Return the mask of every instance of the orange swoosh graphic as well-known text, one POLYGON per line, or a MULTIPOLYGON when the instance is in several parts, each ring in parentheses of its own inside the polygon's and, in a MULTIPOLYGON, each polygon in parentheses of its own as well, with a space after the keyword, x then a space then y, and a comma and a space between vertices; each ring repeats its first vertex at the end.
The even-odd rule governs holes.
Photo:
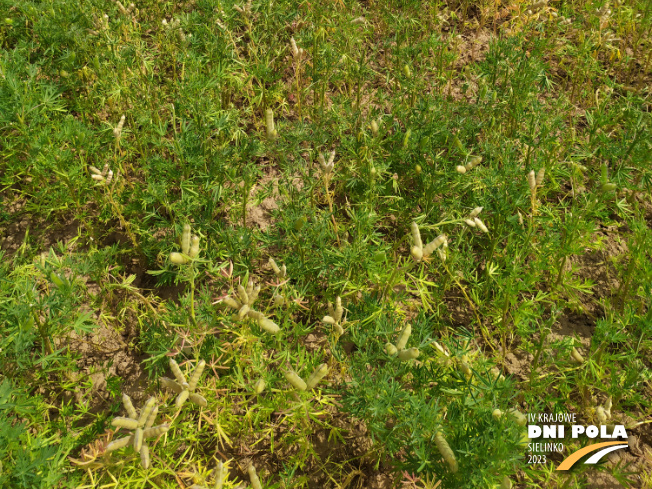
POLYGON ((613 442, 606 442, 594 444, 585 447, 575 452, 568 457, 558 466, 556 470, 567 470, 571 468, 577 461, 587 454, 602 448, 615 445, 624 444, 628 442, 624 441, 615 441, 613 442))

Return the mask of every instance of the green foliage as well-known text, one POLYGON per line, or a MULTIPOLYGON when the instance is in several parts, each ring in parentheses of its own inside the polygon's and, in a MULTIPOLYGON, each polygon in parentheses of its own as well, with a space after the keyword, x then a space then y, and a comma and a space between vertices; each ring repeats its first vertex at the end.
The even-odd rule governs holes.
POLYGON ((607 463, 559 475, 550 459, 543 467, 526 465, 516 415, 492 416, 493 412, 576 412, 581 422, 592 422, 611 398, 610 421, 647 420, 651 413, 649 361, 652 352, 650 191, 652 186, 650 104, 652 7, 644 0, 544 2, 511 5, 487 2, 249 2, 207 0, 158 2, 0 0, 0 369, 3 375, 0 410, 0 484, 10 487, 75 486, 171 487, 214 484, 213 467, 229 467, 223 487, 234 488, 254 465, 263 484, 275 487, 371 485, 366 475, 377 472, 415 486, 490 487, 509 479, 531 487, 593 487, 592 470, 603 470, 629 486, 627 468, 607 463), (151 438, 151 466, 128 449, 123 457, 107 456, 106 445, 119 439, 108 422, 119 414, 122 391, 141 401, 156 397, 167 432, 151 438), (206 361, 201 383, 183 386, 200 358, 206 361), (183 372, 166 381, 171 356, 183 372), (187 398, 196 403, 177 410, 187 398))

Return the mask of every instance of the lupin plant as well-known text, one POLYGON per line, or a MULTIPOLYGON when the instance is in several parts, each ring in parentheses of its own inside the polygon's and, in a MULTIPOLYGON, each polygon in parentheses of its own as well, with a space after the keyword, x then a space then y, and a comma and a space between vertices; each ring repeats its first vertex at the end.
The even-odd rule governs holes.
POLYGON ((146 402, 139 415, 133 405, 129 395, 123 394, 123 404, 129 417, 117 417, 112 420, 112 425, 118 428, 122 428, 133 431, 133 434, 111 442, 106 448, 107 453, 127 446, 131 444, 136 452, 140 454, 141 464, 145 469, 149 468, 150 462, 149 449, 145 441, 150 438, 156 437, 167 432, 170 427, 166 424, 153 426, 158 412, 158 407, 156 404, 156 399, 152 397, 146 402))
POLYGON ((329 370, 327 364, 322 363, 312 372, 307 381, 302 378, 290 367, 281 370, 284 376, 290 385, 299 391, 305 391, 309 389, 314 389, 328 373, 329 370))
POLYGON ((125 115, 122 115, 118 123, 114 129, 113 130, 113 134, 116 142, 116 146, 120 142, 122 135, 123 128, 125 123, 126 117, 125 115))
POLYGON ((100 184, 107 186, 111 184, 113 180, 113 172, 114 171, 110 170, 108 163, 107 165, 106 163, 101 171, 97 168, 93 166, 89 166, 91 173, 91 178, 96 181, 100 184))
POLYGON ((343 326, 346 322, 346 320, 343 316, 344 310, 342 306, 342 302, 340 297, 338 296, 335 301, 335 308, 331 302, 328 302, 328 307, 329 315, 324 316, 322 320, 324 324, 332 325, 333 329, 337 336, 341 336, 344 332, 343 326))
POLYGON ((169 255, 170 262, 180 267, 181 272, 178 277, 182 280, 190 283, 190 318, 194 326, 198 326, 195 313, 195 280, 198 274, 196 264, 199 254, 199 248, 200 240, 199 236, 191 234, 191 228, 189 224, 184 224, 181 238, 181 253, 172 251, 169 255))
POLYGON ((456 473, 458 470, 458 464, 457 460, 453 451, 444 437, 440 430, 434 435, 434 441, 437 448, 440 453, 450 468, 451 472, 456 473))
POLYGON ((603 163, 601 166, 600 184, 601 183, 600 189, 603 194, 607 194, 617 189, 617 185, 611 182, 609 182, 607 165, 603 163))
POLYGON ((255 466, 253 464, 249 465, 249 466, 247 471, 250 478, 251 486, 252 484, 253 489, 262 489, 262 485, 256 471, 255 466))
MULTIPOLYGON (((272 269, 276 277, 279 281, 279 288, 285 284, 289 280, 285 264, 279 267, 274 259, 275 258, 270 257, 268 262, 272 269)), ((273 301, 275 306, 278 307, 288 304, 287 292, 285 295, 277 290, 273 296, 273 301)))
POLYGON ((252 13, 252 0, 247 0, 247 2, 241 7, 237 5, 234 5, 233 8, 248 20, 251 17, 252 13))
POLYGON ((217 465, 213 472, 214 481, 212 485, 194 484, 189 489, 222 489, 226 475, 226 470, 223 463, 220 461, 218 461, 217 465))
POLYGON ((199 244, 200 240, 199 236, 191 235, 191 228, 189 224, 184 224, 181 240, 181 253, 177 252, 171 252, 169 256, 171 262, 176 265, 183 265, 188 263, 197 258, 199 253, 199 244))
POLYGON ((189 381, 187 381, 177 362, 171 358, 169 362, 170 367, 177 381, 164 377, 160 379, 163 386, 173 391, 178 394, 175 403, 177 409, 181 409, 184 403, 188 400, 201 407, 207 406, 207 402, 205 398, 195 392, 199 380, 204 370, 206 364, 204 360, 200 360, 190 376, 189 381))
POLYGON ((413 241, 413 245, 411 249, 411 255, 416 262, 419 262, 428 257, 437 249, 439 255, 442 260, 445 260, 446 256, 446 250, 448 247, 448 240, 446 234, 441 234, 424 246, 421 237, 419 228, 416 222, 412 222, 411 229, 413 241))
POLYGON ((290 48, 295 64, 294 68, 295 74, 295 79, 297 98, 297 106, 299 118, 300 120, 302 118, 301 99, 301 75, 302 61, 304 57, 305 53, 304 49, 298 47, 293 36, 290 40, 290 48))
POLYGON ((527 176, 528 185, 530 190, 531 210, 531 216, 536 215, 537 192, 537 188, 540 187, 543 183, 545 172, 545 168, 542 167, 535 175, 534 169, 530 171, 527 176))
POLYGON ((459 173, 464 174, 479 165, 482 161, 482 157, 480 156, 471 156, 468 161, 465 165, 458 165, 455 170, 459 173))
POLYGON ((475 207, 469 215, 464 221, 469 227, 474 228, 476 227, 485 233, 488 233, 488 229, 484 223, 477 217, 483 209, 482 207, 475 207))
POLYGON ((399 360, 404 361, 418 358, 420 354, 419 348, 412 348, 406 349, 407 344, 412 332, 412 328, 410 324, 406 324, 399 334, 396 344, 392 344, 391 342, 386 343, 385 348, 385 352, 392 357, 396 355, 399 360))
POLYGON ((335 154, 335 150, 332 150, 327 161, 322 153, 319 154, 318 159, 322 171, 322 175, 324 183, 324 187, 327 200, 329 206, 329 210, 333 224, 333 228, 338 242, 339 243, 338 229, 333 211, 333 202, 330 193, 330 184, 333 173, 335 154))
POLYGON ((127 16, 133 13, 134 13, 134 16, 137 15, 137 9, 135 9, 135 7, 134 3, 130 3, 128 7, 124 7, 120 0, 114 0, 120 11, 123 15, 127 16))
POLYGON ((269 107, 265 112, 265 119, 266 135, 269 141, 275 140, 278 136, 278 132, 275 127, 274 116, 273 110, 269 107))
POLYGON ((262 313, 251 308, 258 297, 261 289, 259 285, 254 286, 253 280, 249 279, 246 289, 239 283, 237 289, 237 293, 232 296, 225 297, 222 301, 229 307, 239 312, 232 317, 237 320, 241 320, 247 317, 255 320, 263 330, 271 334, 278 334, 281 328, 275 323, 269 319, 262 313))
MULTIPOLYGON (((145 262, 138 241, 130 223, 125 218, 120 204, 115 200, 114 195, 118 181, 119 172, 115 177, 107 162, 101 171, 94 166, 89 166, 92 179, 98 182, 98 184, 106 189, 105 193, 105 197, 113 212, 117 216, 122 227, 125 231, 134 247, 141 257, 141 261, 145 262)), ((119 132, 117 136, 119 139, 123 126, 119 124, 117 128, 119 132)), ((120 122, 124 123, 124 115, 120 122)))

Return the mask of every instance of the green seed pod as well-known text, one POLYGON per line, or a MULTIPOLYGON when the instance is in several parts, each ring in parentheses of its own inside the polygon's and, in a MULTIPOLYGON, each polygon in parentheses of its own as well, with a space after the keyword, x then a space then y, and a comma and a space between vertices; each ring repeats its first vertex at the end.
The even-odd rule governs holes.
POLYGON ((607 400, 604 406, 605 413, 608 418, 612 417, 611 416, 612 401, 612 397, 610 396, 607 400))
POLYGON ((268 261, 268 262, 272 268, 276 276, 279 277, 281 273, 281 271, 280 269, 277 265, 275 261, 271 256, 268 261))
POLYGON ((456 167, 456 171, 461 174, 465 174, 467 170, 465 166, 459 165, 457 166, 456 167))
POLYGON ((606 183, 601 186, 601 189, 604 194, 605 193, 611 192, 615 190, 617 187, 617 185, 613 183, 606 183))
POLYGON ((172 371, 178 383, 182 386, 186 383, 186 380, 184 374, 182 373, 178 364, 174 359, 170 358, 169 364, 172 371))
POLYGON ((169 429, 169 425, 164 424, 154 427, 150 427, 143 430, 143 438, 146 439, 157 437, 161 435, 166 433, 169 429))
POLYGON ((370 125, 372 133, 375 136, 377 136, 379 131, 379 126, 377 121, 375 120, 373 120, 370 125))
POLYGON ((275 128, 274 119, 273 109, 269 108, 265 112, 265 118, 266 130, 267 138, 271 140, 276 139, 278 133, 275 128))
POLYGON ((150 465, 150 461, 149 450, 147 445, 142 445, 142 446, 139 451, 140 452, 141 464, 144 469, 148 469, 150 465))
POLYGON ((145 405, 142 409, 138 421, 138 426, 142 427, 146 423, 154 409, 156 403, 156 399, 154 397, 150 397, 147 401, 145 405))
MULTIPOLYGON (((260 284, 255 287, 252 286, 250 291, 248 291, 249 301, 250 299, 250 305, 254 303, 257 299, 260 291, 261 289, 260 284)), ((250 284, 252 285, 251 281, 250 284)))
POLYGON ((465 219, 464 221, 468 226, 473 228, 474 227, 476 226, 475 222, 471 219, 465 219))
POLYGON ((213 489, 222 489, 224 477, 224 466, 222 462, 218 461, 216 468, 214 472, 215 481, 213 489))
POLYGON ((602 406, 598 406, 596 409, 596 416, 600 424, 606 424, 608 419, 605 412, 604 408, 602 406))
POLYGON ((545 168, 543 167, 538 170, 536 177, 535 182, 537 186, 541 186, 542 185, 545 174, 545 168))
POLYGON ((239 310, 242 306, 239 302, 234 299, 230 297, 223 298, 223 302, 233 309, 239 310))
POLYGON ((435 349, 441 354, 445 356, 449 356, 447 352, 445 350, 438 342, 434 341, 433 340, 432 344, 435 349))
POLYGON ((133 446, 135 451, 138 452, 142 448, 143 444, 143 429, 141 428, 136 428, 136 429, 133 436, 133 446))
POLYGON ((113 441, 107 445, 105 450, 108 452, 112 451, 128 446, 132 441, 133 436, 131 434, 130 436, 124 437, 120 439, 113 441))
POLYGON ((159 408, 157 404, 153 409, 145 423, 144 426, 145 429, 150 428, 152 427, 155 421, 158 414, 158 412, 159 408))
POLYGON ((406 325, 403 329, 399 335, 398 340, 396 344, 396 348, 399 350, 403 350, 407 344, 408 341, 412 331, 411 326, 410 324, 406 324, 406 325))
POLYGON ((409 360, 418 358, 420 352, 418 348, 411 348, 406 350, 402 350, 398 352, 398 356, 399 360, 403 361, 407 361, 409 360))
POLYGON ((469 215, 469 218, 472 219, 476 217, 482 212, 483 208, 484 207, 477 207, 473 209, 469 215))
POLYGON ((476 225, 482 232, 487 233, 488 233, 488 229, 485 225, 479 218, 475 217, 474 220, 474 222, 476 225))
POLYGON ((407 64, 403 66, 403 72, 407 79, 411 77, 411 71, 408 65, 407 64))
POLYGON ((532 192, 534 192, 536 188, 536 178, 535 173, 532 169, 528 174, 527 177, 528 184, 531 191, 532 192))
POLYGON ((407 148, 409 144, 409 140, 411 135, 411 131, 412 130, 408 129, 404 137, 402 146, 404 150, 405 149, 407 148))
POLYGON ((335 315, 334 318, 338 324, 341 320, 343 315, 343 309, 341 299, 339 296, 336 299, 335 315))
POLYGON ((470 367, 466 362, 462 360, 459 364, 459 369, 467 379, 472 377, 472 371, 470 367))
POLYGON ((423 245, 421 237, 419 228, 416 222, 412 222, 411 227, 411 229, 414 245, 420 249, 424 246, 423 245))
POLYGON ((385 346, 385 351, 388 355, 393 356, 398 352, 397 348, 391 343, 387 342, 385 346))
POLYGON ((503 413, 500 409, 494 409, 492 413, 492 417, 497 420, 502 417, 503 413))
POLYGON ((111 421, 112 426, 117 427, 124 428, 130 430, 135 430, 138 426, 138 421, 134 419, 123 417, 116 417, 111 421))
POLYGON ((190 393, 189 396, 190 401, 197 405, 201 407, 206 407, 207 405, 207 400, 202 396, 198 394, 194 393, 190 393))
POLYGON ((53 271, 51 271, 50 276, 50 278, 54 285, 58 288, 60 288, 64 286, 64 281, 53 271))
POLYGON ((258 323, 261 328, 267 332, 271 334, 276 334, 280 331, 280 327, 277 324, 270 320, 266 318, 262 318, 258 320, 258 323))
POLYGON ((259 477, 257 476, 255 467, 251 464, 248 468, 248 472, 253 489, 262 489, 262 486, 259 477))
POLYGON ((461 142, 457 135, 456 134, 453 138, 453 141, 456 147, 461 153, 465 155, 469 153, 467 151, 466 149, 461 142))
POLYGON ((526 416, 516 409, 511 409, 507 412, 514 417, 517 424, 517 425, 521 426, 525 426, 527 424, 527 420, 526 416))
POLYGON ((315 371, 311 374, 306 383, 308 389, 312 389, 326 376, 328 372, 328 368, 327 364, 323 363, 323 364, 319 365, 315 371))
POLYGON ((435 443, 440 453, 449 466, 451 472, 456 473, 458 470, 458 464, 456 459, 454 453, 441 433, 442 432, 438 432, 434 438, 435 443))
POLYGON ((249 310, 247 313, 247 317, 248 317, 257 321, 264 318, 265 317, 261 312, 253 310, 249 310))
POLYGON ((237 289, 239 298, 242 303, 246 305, 250 304, 249 298, 247 293, 244 287, 240 284, 239 284, 237 289))
POLYGON ((190 392, 186 389, 184 389, 177 397, 175 401, 175 406, 179 409, 181 408, 188 398, 190 394, 190 392))
POLYGON ((501 483, 500 489, 511 489, 512 487, 512 483, 510 479, 506 476, 504 476, 501 483))
POLYGON ((423 252, 421 248, 414 245, 411 249, 411 256, 412 256, 414 260, 418 262, 422 260, 423 256, 423 252))
POLYGON ((184 257, 183 254, 176 252, 171 252, 169 256, 171 263, 178 265, 180 265, 184 264, 188 262, 187 258, 184 257))
POLYGON ((188 255, 190 248, 191 232, 191 228, 189 224, 185 224, 183 227, 181 243, 181 247, 183 255, 188 255))
POLYGON ((199 243, 200 239, 197 235, 193 235, 191 241, 190 248, 188 256, 193 259, 197 257, 199 253, 199 243))
POLYGON ((200 360, 200 361, 195 368, 189 380, 189 390, 194 391, 201 376, 204 370, 206 363, 204 360, 200 360))
POLYGON ((330 316, 324 316, 324 317, 322 320, 323 323, 331 325, 337 324, 334 318, 330 316))
POLYGON ((298 376, 295 372, 291 370, 282 371, 287 381, 296 389, 300 391, 304 391, 307 389, 307 385, 305 381, 298 376))
POLYGON ((240 320, 247 316, 247 315, 250 310, 250 309, 249 305, 246 304, 242 306, 238 312, 238 317, 240 320))
POLYGON ((137 419, 137 413, 135 409, 129 396, 125 394, 123 394, 122 399, 123 404, 128 415, 130 419, 137 419))
POLYGON ((280 307, 284 305, 285 305, 286 301, 284 296, 282 294, 276 293, 273 297, 274 304, 276 307, 280 307))
POLYGON ((608 181, 608 172, 607 165, 603 163, 601 166, 601 177, 600 179, 601 183, 606 184, 608 181))
POLYGON ((575 363, 581 364, 585 361, 583 357, 575 347, 573 347, 571 352, 571 356, 575 363))
POLYGON ((303 228, 307 221, 307 217, 302 216, 298 218, 297 218, 294 223, 294 230, 298 232, 299 231, 303 228))
POLYGON ((266 386, 265 382, 262 378, 258 380, 254 386, 254 391, 256 395, 260 395, 264 390, 266 386))
POLYGON ((472 168, 473 168, 481 163, 483 159, 482 156, 473 156, 469 159, 468 164, 472 168))
POLYGON ((447 242, 446 236, 442 234, 426 245, 423 249, 423 256, 426 257, 430 256, 435 250, 447 242))
POLYGON ((162 386, 171 390, 178 394, 183 390, 183 387, 173 380, 166 377, 161 377, 160 380, 162 386))
POLYGON ((422 168, 419 164, 415 165, 415 172, 418 176, 419 175, 422 173, 422 168))

